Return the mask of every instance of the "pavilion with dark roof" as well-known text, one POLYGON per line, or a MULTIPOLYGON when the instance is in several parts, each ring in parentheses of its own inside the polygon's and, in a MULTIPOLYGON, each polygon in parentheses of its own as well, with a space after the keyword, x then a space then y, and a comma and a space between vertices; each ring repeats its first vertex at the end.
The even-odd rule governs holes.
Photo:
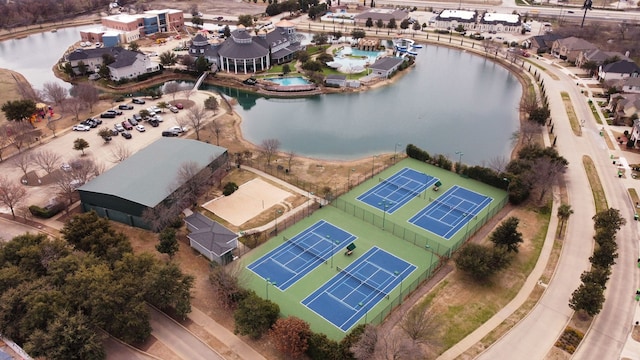
POLYGON ((142 218, 143 212, 149 208, 154 208, 162 203, 183 186, 188 179, 180 179, 178 175, 180 168, 187 162, 196 164, 200 173, 209 167, 212 171, 214 177, 227 170, 228 156, 227 149, 195 140, 163 137, 159 139, 78 189, 83 211, 95 210, 100 216, 132 226, 143 228, 150 228, 142 218))

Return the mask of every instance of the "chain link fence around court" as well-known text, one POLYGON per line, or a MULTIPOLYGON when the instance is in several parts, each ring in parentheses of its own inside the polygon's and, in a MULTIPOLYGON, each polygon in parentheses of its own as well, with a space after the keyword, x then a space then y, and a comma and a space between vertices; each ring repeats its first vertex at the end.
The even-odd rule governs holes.
POLYGON ((451 246, 445 246, 438 241, 434 240, 435 236, 428 236, 396 223, 391 220, 386 218, 386 214, 380 215, 360 207, 352 203, 339 198, 329 204, 363 221, 371 224, 422 249, 433 252, 440 257, 448 258, 468 239, 472 236, 491 218, 501 209, 506 205, 508 198, 504 197, 500 202, 496 203, 492 202, 481 217, 476 216, 465 225, 464 234, 461 238, 457 237, 460 240, 452 241, 451 246))

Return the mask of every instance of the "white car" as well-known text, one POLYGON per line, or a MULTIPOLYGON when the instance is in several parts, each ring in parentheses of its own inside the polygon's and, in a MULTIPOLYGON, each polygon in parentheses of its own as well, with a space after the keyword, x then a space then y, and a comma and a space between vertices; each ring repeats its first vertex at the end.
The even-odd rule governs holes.
POLYGON ((144 126, 139 124, 135 126, 135 129, 140 132, 145 132, 146 130, 144 126))
POLYGON ((80 124, 78 125, 74 125, 72 128, 73 131, 90 131, 91 128, 90 127, 85 125, 80 124))
POLYGON ((181 133, 188 131, 188 128, 186 127, 174 126, 167 129, 167 131, 169 131, 181 133))
POLYGON ((163 118, 161 116, 157 115, 156 115, 152 117, 152 121, 153 120, 160 122, 163 122, 163 118))

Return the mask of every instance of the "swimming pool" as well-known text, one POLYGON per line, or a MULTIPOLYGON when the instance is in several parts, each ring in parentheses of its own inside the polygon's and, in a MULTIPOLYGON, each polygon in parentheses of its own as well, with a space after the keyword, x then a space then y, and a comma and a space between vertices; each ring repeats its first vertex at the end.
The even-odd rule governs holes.
POLYGON ((349 47, 346 47, 336 53, 333 63, 335 63, 339 71, 347 73, 363 71, 362 70, 367 66, 374 63, 379 57, 385 54, 385 52, 371 51, 364 51, 349 47))
POLYGON ((276 83, 281 86, 287 86, 308 85, 312 83, 308 81, 305 78, 301 77, 290 77, 284 78, 265 78, 264 80, 276 83))

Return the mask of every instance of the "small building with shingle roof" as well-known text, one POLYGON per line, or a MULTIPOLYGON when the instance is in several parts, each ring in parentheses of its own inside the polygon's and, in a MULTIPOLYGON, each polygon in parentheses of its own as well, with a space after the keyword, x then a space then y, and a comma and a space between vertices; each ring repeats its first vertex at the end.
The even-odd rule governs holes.
POLYGON ((634 61, 627 59, 613 62, 605 65, 601 65, 599 68, 598 76, 600 80, 605 81, 615 81, 627 78, 639 77, 640 73, 640 68, 634 61))
POLYGON ((214 261, 222 265, 227 264, 233 260, 233 250, 237 248, 238 244, 238 235, 217 222, 199 213, 194 213, 184 219, 189 231, 188 237, 191 247, 211 261, 214 261))
POLYGON ((377 60, 376 62, 369 66, 373 74, 375 74, 388 79, 393 72, 397 70, 400 65, 405 61, 403 58, 395 57, 385 57, 377 60))
POLYGON ((597 46, 583 39, 575 37, 569 37, 561 39, 555 40, 552 45, 551 53, 560 59, 575 63, 580 53, 585 51, 597 49, 597 46))
POLYGON ((370 17, 374 24, 380 19, 384 25, 387 26, 390 20, 394 19, 397 25, 399 26, 401 22, 409 17, 409 13, 407 11, 398 9, 392 9, 372 8, 368 10, 361 13, 357 14, 354 18, 356 25, 361 26, 365 26, 367 20, 368 20, 370 17))
POLYGON ((95 210, 100 216, 132 226, 144 228, 149 227, 142 218, 143 212, 148 209, 152 209, 164 202, 180 189, 189 179, 182 179, 177 175, 185 163, 194 163, 201 172, 208 167, 215 176, 226 171, 228 156, 227 149, 195 140, 162 137, 78 189, 83 211, 95 210))
POLYGON ((159 70, 159 65, 152 62, 147 55, 139 52, 129 50, 119 47, 103 47, 105 48, 85 49, 78 49, 68 54, 67 59, 76 73, 79 73, 79 65, 81 62, 87 67, 87 71, 92 72, 98 72, 103 62, 105 54, 112 56, 115 61, 108 65, 111 79, 117 81, 124 79, 132 79, 143 74, 159 70))

